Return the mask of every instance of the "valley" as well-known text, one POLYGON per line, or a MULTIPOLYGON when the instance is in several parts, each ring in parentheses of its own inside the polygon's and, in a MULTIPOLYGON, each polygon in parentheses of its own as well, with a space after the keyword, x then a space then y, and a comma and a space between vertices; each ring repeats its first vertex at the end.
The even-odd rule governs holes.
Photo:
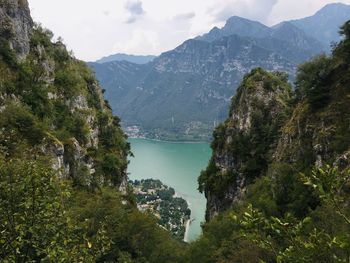
POLYGON ((62 1, 0 0, 0 261, 6 263, 40 262, 105 263, 295 263, 350 263, 350 5, 327 0, 328 5, 308 5, 303 2, 274 1, 269 7, 267 2, 241 0, 232 2, 211 0, 196 2, 167 1, 161 13, 152 11, 152 0, 134 0, 103 2, 76 0, 66 5, 62 1), (209 26, 219 19, 224 26, 187 40, 175 48, 158 56, 129 55, 126 50, 156 51, 166 46, 157 35, 169 42, 178 41, 183 35, 183 29, 202 21, 203 10, 209 26), (89 55, 106 53, 106 46, 120 52, 89 63, 76 57, 69 47, 74 42, 89 55), (63 28, 70 36, 68 43, 38 22, 33 21, 32 14, 39 14, 59 32, 63 28), (289 13, 294 7, 298 16, 277 18, 274 8, 289 13), (269 26, 253 20, 267 21, 266 12, 279 23, 269 26), (251 20, 236 15, 239 9, 247 11, 251 20), (174 7, 188 8, 189 13, 181 13, 174 7), (312 15, 300 19, 300 13, 312 15), (97 42, 101 52, 93 49, 97 42), (102 32, 103 40, 97 37, 102 32))

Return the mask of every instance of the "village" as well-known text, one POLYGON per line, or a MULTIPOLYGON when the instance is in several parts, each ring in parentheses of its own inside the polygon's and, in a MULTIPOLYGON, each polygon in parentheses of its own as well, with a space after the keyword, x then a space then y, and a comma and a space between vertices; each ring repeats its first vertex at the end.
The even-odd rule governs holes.
POLYGON ((191 212, 185 199, 177 196, 174 189, 165 185, 160 180, 148 179, 144 180, 140 180, 130 181, 130 183, 133 187, 138 209, 143 212, 151 212, 158 220, 158 224, 165 229, 171 232, 173 236, 183 241, 186 231, 187 223, 190 219, 191 212))

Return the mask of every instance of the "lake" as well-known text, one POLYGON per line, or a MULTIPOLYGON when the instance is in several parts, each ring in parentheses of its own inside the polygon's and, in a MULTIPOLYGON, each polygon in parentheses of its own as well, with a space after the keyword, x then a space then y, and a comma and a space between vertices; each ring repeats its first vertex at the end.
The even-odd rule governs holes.
POLYGON ((211 151, 209 143, 175 143, 149 140, 145 139, 128 139, 131 144, 131 149, 135 156, 130 158, 130 163, 128 169, 130 179, 136 180, 152 178, 161 180, 165 184, 175 189, 176 193, 187 201, 191 210, 191 219, 194 219, 188 231, 188 241, 196 239, 201 233, 200 223, 204 221, 206 201, 205 196, 197 191, 198 186, 197 179, 201 170, 205 169, 211 156, 211 151))

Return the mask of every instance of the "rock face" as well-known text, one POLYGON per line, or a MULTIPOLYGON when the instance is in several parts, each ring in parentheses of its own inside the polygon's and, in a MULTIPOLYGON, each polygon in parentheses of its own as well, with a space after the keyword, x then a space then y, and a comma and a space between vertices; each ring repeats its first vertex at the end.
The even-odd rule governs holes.
POLYGON ((7 34, 10 38, 10 44, 11 48, 13 48, 20 59, 24 59, 30 51, 30 40, 32 28, 34 24, 31 17, 29 8, 27 0, 2 0, 0 3, 0 22, 1 34, 7 34))
MULTIPOLYGON (((256 178, 267 176, 271 182, 277 182, 283 178, 301 173, 307 173, 315 167, 321 167, 327 165, 338 167, 340 171, 350 168, 349 156, 350 148, 350 91, 348 87, 349 77, 350 33, 344 29, 345 38, 334 50, 332 56, 320 56, 300 66, 296 82, 296 90, 293 95, 293 103, 289 102, 291 91, 286 88, 280 88, 289 86, 283 81, 283 76, 256 70, 245 77, 232 103, 229 118, 214 131, 213 156, 206 170, 202 172, 199 181, 200 188, 207 196, 207 220, 211 219, 220 212, 225 210, 242 200, 247 186, 253 183, 256 178)), ((288 205, 288 195, 283 201, 288 205)), ((344 28, 349 28, 349 21, 344 28)), ((290 185, 290 190, 295 186, 290 185)))
POLYGON ((22 147, 9 147, 1 137, 0 153, 10 156, 16 154, 17 148, 23 149, 25 155, 26 149, 36 149, 38 156, 47 156, 52 167, 63 178, 70 178, 76 184, 89 187, 108 185, 113 185, 125 191, 127 179, 126 170, 129 147, 124 135, 119 125, 119 119, 113 116, 108 102, 104 100, 103 94, 93 74, 85 64, 70 56, 65 47, 61 42, 52 43, 52 33, 34 25, 31 18, 27 1, 23 0, 1 0, 0 11, 1 36, 0 65, 0 106, 2 113, 0 117, 0 137, 12 136, 15 142, 22 147))
POLYGON ((265 172, 272 155, 271 151, 277 144, 277 138, 280 132, 280 128, 286 120, 291 89, 281 74, 277 73, 269 73, 261 69, 256 69, 246 76, 233 99, 229 117, 224 124, 220 125, 214 133, 214 140, 212 144, 213 152, 213 156, 208 168, 201 175, 199 179, 200 185, 200 189, 205 192, 207 199, 207 211, 206 218, 209 220, 219 213, 241 199, 245 191, 246 185, 250 183, 265 172))

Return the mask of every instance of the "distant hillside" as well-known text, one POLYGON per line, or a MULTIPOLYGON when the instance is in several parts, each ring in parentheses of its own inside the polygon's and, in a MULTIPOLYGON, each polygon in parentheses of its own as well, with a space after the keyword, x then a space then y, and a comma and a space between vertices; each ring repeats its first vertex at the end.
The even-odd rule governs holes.
MULTIPOLYGON (((148 137, 171 140, 207 140, 211 138, 211 131, 217 123, 224 120, 227 116, 228 105, 242 77, 252 69, 258 67, 287 72, 293 81, 297 65, 320 53, 328 51, 329 43, 322 36, 321 32, 327 32, 329 27, 338 27, 346 20, 348 5, 328 5, 312 17, 301 20, 281 23, 273 27, 268 27, 258 22, 234 16, 229 19, 223 28, 214 28, 208 33, 185 42, 173 50, 163 53, 148 64, 140 65, 126 61, 100 64, 91 64, 94 68, 115 113, 121 116, 124 126, 136 125, 140 127, 142 133, 148 137), (322 13, 325 20, 331 20, 338 11, 340 15, 334 24, 319 23, 319 33, 316 37, 303 30, 300 25, 312 25, 322 13)), ((339 40, 339 36, 332 36, 328 39, 334 41, 339 40)))
POLYGON ((262 39, 256 39, 231 35, 212 42, 197 40, 189 40, 173 50, 163 54, 147 65, 139 65, 127 62, 115 62, 100 64, 92 64, 101 84, 106 90, 105 94, 111 103, 112 108, 122 119, 125 126, 136 125, 141 127, 146 136, 170 140, 209 140, 211 132, 215 125, 226 118, 228 106, 232 95, 245 73, 258 66, 273 70, 284 70, 293 76, 297 64, 318 53, 322 49, 308 50, 301 49, 288 42, 270 37, 262 39))
POLYGON ((214 41, 224 36, 228 36, 236 34, 236 35, 250 37, 261 38, 269 36, 272 30, 272 29, 264 25, 259 22, 255 21, 236 16, 233 16, 227 20, 225 26, 220 29, 215 27, 208 33, 198 37, 196 39, 200 40, 209 41, 214 41))
POLYGON ((312 37, 318 40, 329 49, 331 42, 338 42, 341 38, 338 32, 340 26, 344 24, 344 22, 350 19, 350 5, 340 3, 336 3, 327 5, 316 13, 315 15, 306 18, 295 20, 289 21, 293 24, 301 29, 307 34, 312 37))
POLYGON ((235 16, 228 19, 225 25, 222 29, 214 28, 208 33, 198 37, 195 39, 211 42, 219 39, 225 36, 237 35, 243 37, 250 37, 256 39, 263 39, 272 38, 278 40, 285 41, 294 46, 302 50, 308 51, 315 50, 319 51, 325 48, 324 47, 323 44, 315 38, 308 35, 301 29, 290 22, 284 22, 277 25, 273 27, 268 27, 258 22, 235 16))
POLYGON ((140 55, 132 55, 117 53, 119 54, 116 54, 104 57, 96 61, 96 63, 104 63, 116 61, 126 61, 137 64, 146 64, 152 61, 157 56, 148 55, 144 56, 140 55))

